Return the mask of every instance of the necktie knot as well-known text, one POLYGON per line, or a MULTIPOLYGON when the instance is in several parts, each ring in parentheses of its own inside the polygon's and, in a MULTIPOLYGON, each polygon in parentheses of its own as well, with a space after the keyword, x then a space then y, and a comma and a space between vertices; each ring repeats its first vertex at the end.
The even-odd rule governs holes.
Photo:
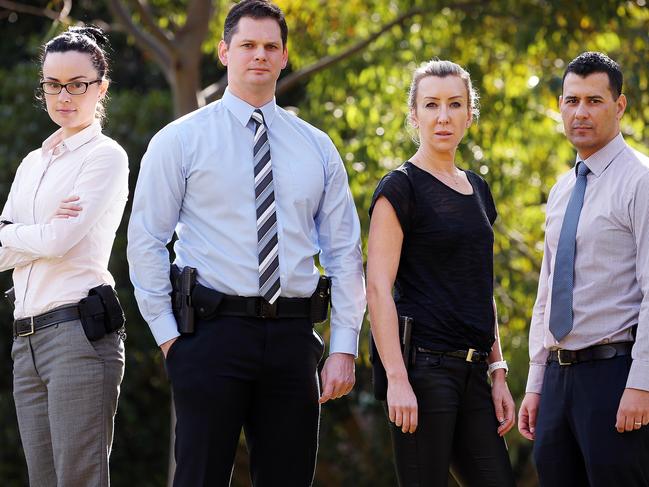
POLYGON ((262 111, 259 109, 255 109, 251 115, 251 119, 255 122, 257 126, 265 124, 264 123, 264 119, 262 111))
POLYGON ((577 175, 580 176, 586 176, 590 171, 590 170, 584 161, 579 161, 577 165, 577 175))

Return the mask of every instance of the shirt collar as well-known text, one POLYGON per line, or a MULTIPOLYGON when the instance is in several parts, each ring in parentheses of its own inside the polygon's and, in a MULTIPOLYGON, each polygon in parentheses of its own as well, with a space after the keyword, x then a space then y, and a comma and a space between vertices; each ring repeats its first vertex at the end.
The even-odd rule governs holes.
POLYGON ((95 120, 92 124, 70 137, 64 139, 63 134, 63 129, 60 129, 55 132, 43 142, 42 149, 44 152, 52 150, 62 143, 65 150, 73 151, 85 144, 101 133, 102 128, 99 120, 95 120))
MULTIPOLYGON (((225 106, 240 122, 244 127, 247 126, 250 121, 253 112, 256 108, 236 96, 227 87, 221 100, 225 106)), ((275 97, 273 97, 270 101, 261 107, 259 107, 263 114, 265 123, 269 127, 271 126, 276 114, 277 108, 275 97)))
MULTIPOLYGON (((607 145, 586 159, 584 161, 595 177, 599 177, 616 157, 626 146, 624 139, 621 133, 618 133, 607 145)), ((577 153, 576 163, 583 159, 577 153)), ((575 173, 576 171, 576 164, 575 165, 575 173)))

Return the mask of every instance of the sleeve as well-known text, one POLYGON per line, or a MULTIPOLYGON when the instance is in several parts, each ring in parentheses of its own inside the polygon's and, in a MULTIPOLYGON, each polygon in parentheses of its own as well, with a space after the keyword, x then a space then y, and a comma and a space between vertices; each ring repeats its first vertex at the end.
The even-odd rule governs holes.
POLYGON ((358 338, 366 306, 366 300, 360 232, 360 224, 352 196, 348 184, 347 175, 342 161, 334 145, 330 141, 331 147, 323 198, 315 220, 321 252, 320 261, 332 280, 332 300, 330 353, 342 352, 357 355, 358 349, 358 338))
POLYGON ((0 239, 2 246, 16 251, 29 253, 42 258, 55 258, 64 256, 67 252, 84 238, 111 205, 115 204, 128 178, 128 160, 125 151, 119 146, 106 144, 98 147, 86 157, 73 188, 73 193, 80 197, 79 203, 83 208, 78 217, 66 219, 55 219, 45 224, 30 224, 14 223, 3 228, 0 232, 0 239))
POLYGON ((492 227, 496 220, 498 215, 491 191, 489 186, 487 182, 483 179, 483 199, 486 213, 490 223, 492 227))
POLYGON ((177 326, 172 310, 170 297, 171 287, 169 276, 170 258, 166 246, 170 241, 178 221, 186 186, 182 163, 183 159, 182 146, 176 134, 168 127, 156 135, 151 141, 141 163, 128 230, 128 240, 127 253, 130 277, 135 290, 135 295, 141 314, 147 322, 158 345, 178 336, 177 326))
MULTIPOLYGON (((38 258, 38 256, 28 253, 18 251, 4 247, 0 247, 0 271, 4 271, 29 264, 38 258)), ((9 193, 8 197, 1 214, 0 219, 15 222, 14 203, 15 195, 20 192, 18 189, 20 177, 23 165, 20 165, 17 171, 9 193)))
POLYGON ((632 350, 632 363, 627 380, 626 387, 649 391, 649 174, 645 174, 638 182, 632 201, 631 212, 632 230, 636 245, 636 278, 641 290, 642 296, 639 313, 635 343, 632 350))
MULTIPOLYGON (((541 393, 548 353, 544 346, 545 326, 545 313, 546 307, 549 297, 549 278, 551 271, 552 254, 547 243, 547 234, 544 240, 544 250, 539 278, 537 295, 535 304, 533 309, 529 333, 529 349, 530 363, 526 388, 526 392, 541 393)), ((548 198, 548 206, 552 198, 554 187, 548 198)), ((546 229, 547 227, 547 217, 546 219, 546 229)))
POLYGON ((408 177, 407 173, 399 169, 392 171, 383 177, 377 186, 371 201, 369 212, 371 218, 376 201, 382 196, 385 197, 394 209, 404 234, 410 230, 415 208, 414 197, 408 177))

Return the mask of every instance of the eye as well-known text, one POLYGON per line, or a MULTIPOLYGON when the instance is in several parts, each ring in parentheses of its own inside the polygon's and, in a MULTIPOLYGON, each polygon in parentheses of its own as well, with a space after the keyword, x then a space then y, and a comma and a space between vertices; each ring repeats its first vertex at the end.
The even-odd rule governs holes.
POLYGON ((42 85, 44 90, 48 91, 52 91, 57 90, 61 87, 61 84, 54 82, 44 82, 42 85))
POLYGON ((437 108, 438 106, 439 105, 435 102, 429 102, 424 106, 427 108, 437 108))
POLYGON ((462 106, 461 102, 459 102, 455 101, 457 102, 452 102, 450 106, 454 108, 460 108, 462 106))
POLYGON ((242 47, 247 48, 253 47, 252 46, 252 44, 250 43, 246 43, 242 44, 242 47))
POLYGON ((81 82, 71 82, 68 86, 74 90, 81 90, 81 89, 85 88, 85 83, 81 82))

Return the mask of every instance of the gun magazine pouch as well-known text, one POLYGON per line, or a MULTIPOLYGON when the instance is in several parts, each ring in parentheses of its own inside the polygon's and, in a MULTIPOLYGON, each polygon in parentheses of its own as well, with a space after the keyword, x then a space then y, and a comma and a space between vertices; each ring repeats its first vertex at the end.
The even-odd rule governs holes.
POLYGON ((122 328, 125 322, 124 314, 116 293, 112 286, 106 285, 103 285, 90 289, 88 297, 82 299, 79 303, 79 310, 80 318, 85 334, 90 341, 95 341, 110 333, 114 332, 122 328))

